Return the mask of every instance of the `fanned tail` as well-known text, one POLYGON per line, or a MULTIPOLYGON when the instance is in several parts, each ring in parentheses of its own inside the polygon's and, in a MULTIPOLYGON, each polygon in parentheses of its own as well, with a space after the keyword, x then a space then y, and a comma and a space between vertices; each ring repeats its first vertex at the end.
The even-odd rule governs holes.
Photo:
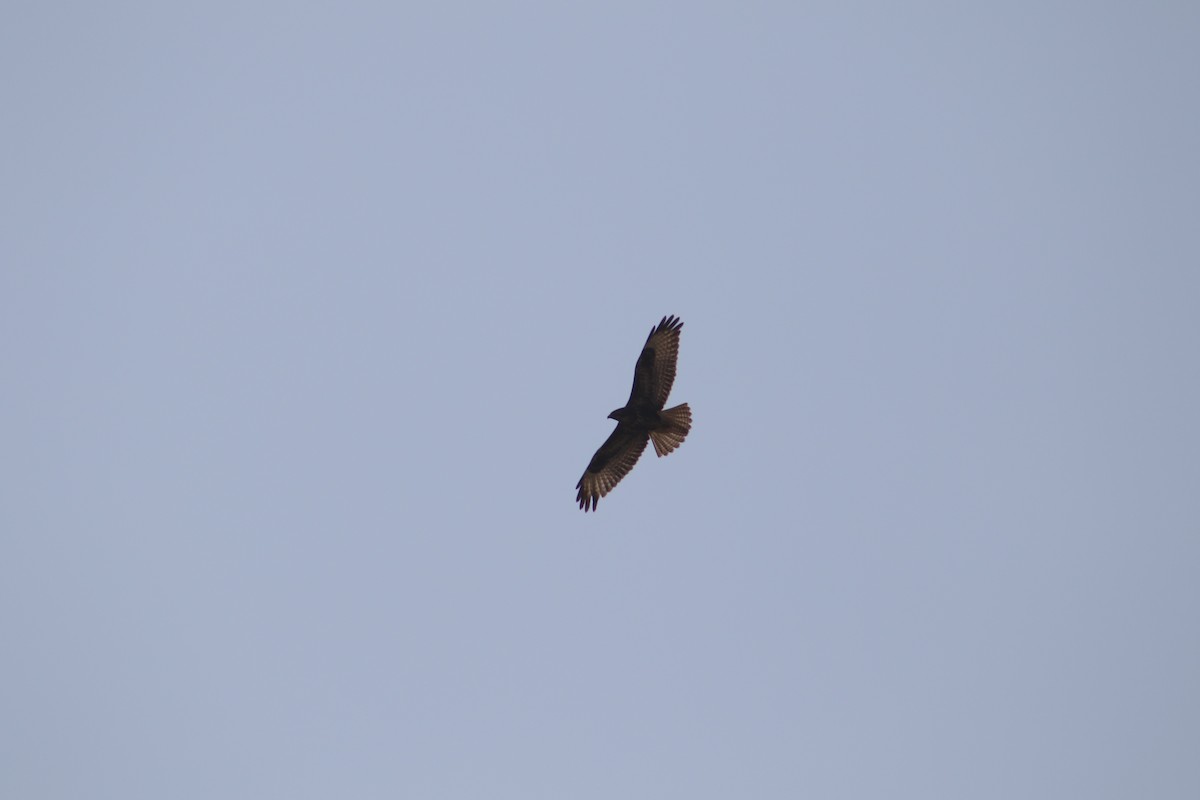
POLYGON ((676 449, 683 442, 690 430, 692 422, 691 412, 688 404, 684 403, 675 407, 661 411, 660 415, 664 424, 663 427, 650 431, 650 437, 658 457, 667 455, 676 449))

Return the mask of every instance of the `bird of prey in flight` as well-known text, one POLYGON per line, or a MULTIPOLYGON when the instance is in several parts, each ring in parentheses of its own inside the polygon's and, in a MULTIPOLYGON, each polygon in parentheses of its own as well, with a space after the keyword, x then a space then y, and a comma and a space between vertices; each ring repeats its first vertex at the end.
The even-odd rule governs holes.
POLYGON ((682 443, 690 430, 692 420, 689 406, 685 403, 663 410, 674 381, 682 322, 674 316, 664 318, 652 328, 636 364, 632 389, 627 405, 610 413, 607 418, 617 420, 617 427, 595 453, 577 486, 577 502, 584 511, 595 510, 599 498, 605 496, 633 468, 649 441, 653 442, 658 457, 671 453, 682 443))

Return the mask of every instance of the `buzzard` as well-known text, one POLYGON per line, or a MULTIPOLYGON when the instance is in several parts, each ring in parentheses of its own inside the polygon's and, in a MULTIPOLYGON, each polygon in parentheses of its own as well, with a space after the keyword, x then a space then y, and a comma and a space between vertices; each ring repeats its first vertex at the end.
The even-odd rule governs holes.
POLYGON ((674 316, 664 318, 652 328, 636 364, 631 394, 626 405, 609 413, 608 418, 617 420, 617 427, 596 452, 578 484, 577 502, 583 511, 595 510, 599 498, 605 496, 633 467, 644 450, 648 440, 653 442, 658 457, 669 454, 683 442, 691 428, 691 411, 686 403, 663 410, 674 380, 682 322, 674 316))

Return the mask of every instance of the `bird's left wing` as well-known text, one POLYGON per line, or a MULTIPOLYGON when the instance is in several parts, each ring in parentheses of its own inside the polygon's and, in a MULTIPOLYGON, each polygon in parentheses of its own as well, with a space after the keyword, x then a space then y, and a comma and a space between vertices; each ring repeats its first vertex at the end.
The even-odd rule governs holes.
POLYGON ((652 328, 635 367, 635 375, 629 403, 641 402, 652 403, 659 409, 664 406, 671 390, 675 377, 682 321, 673 315, 662 319, 658 325, 652 328))

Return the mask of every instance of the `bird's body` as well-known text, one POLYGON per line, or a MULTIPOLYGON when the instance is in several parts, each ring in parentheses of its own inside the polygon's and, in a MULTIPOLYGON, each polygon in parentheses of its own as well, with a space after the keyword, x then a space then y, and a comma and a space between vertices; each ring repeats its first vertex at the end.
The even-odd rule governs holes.
POLYGON ((577 486, 577 501, 583 510, 595 509, 599 498, 605 496, 632 468, 649 442, 653 442, 658 456, 668 455, 683 442, 691 428, 691 411, 686 403, 663 410, 674 380, 682 322, 674 316, 665 318, 652 329, 636 365, 633 386, 629 400, 625 406, 611 412, 608 417, 617 421, 617 427, 594 455, 577 486))

